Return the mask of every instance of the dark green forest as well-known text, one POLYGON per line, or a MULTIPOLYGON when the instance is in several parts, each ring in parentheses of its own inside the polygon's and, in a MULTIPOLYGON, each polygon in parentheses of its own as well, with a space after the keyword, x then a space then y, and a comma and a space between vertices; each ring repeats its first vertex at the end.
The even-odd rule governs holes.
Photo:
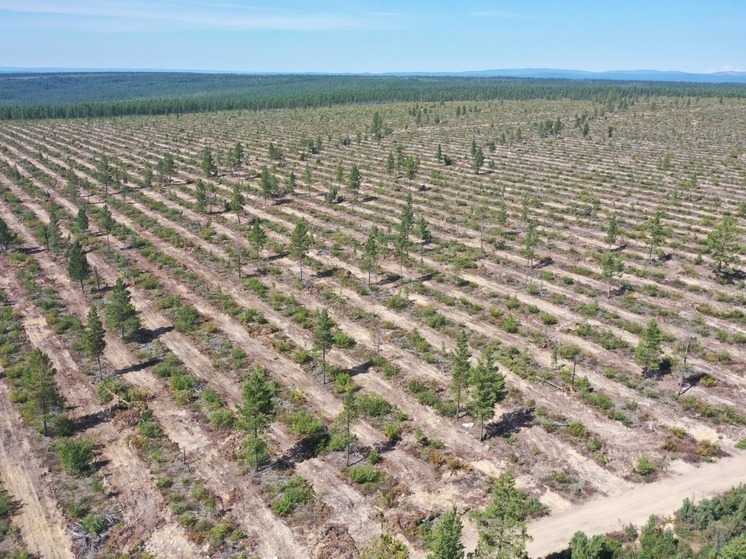
POLYGON ((746 97, 746 84, 705 84, 674 82, 636 82, 564 79, 373 76, 291 75, 251 75, 151 72, 82 73, 0 74, 0 119, 80 118, 117 116, 174 114, 237 109, 257 110, 279 108, 315 107, 354 103, 472 101, 497 99, 514 100, 565 98, 579 100, 592 100, 609 104, 644 96, 717 97, 746 97))

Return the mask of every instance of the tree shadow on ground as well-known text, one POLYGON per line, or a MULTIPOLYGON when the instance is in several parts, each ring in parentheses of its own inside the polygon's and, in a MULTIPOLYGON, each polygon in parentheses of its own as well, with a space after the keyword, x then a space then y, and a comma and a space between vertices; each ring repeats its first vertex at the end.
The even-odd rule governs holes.
POLYGON ((22 247, 17 250, 23 254, 29 255, 33 255, 39 253, 41 253, 44 249, 40 246, 35 246, 31 247, 22 247))
POLYGON ((97 412, 84 415, 78 418, 74 422, 74 427, 76 432, 82 432, 88 430, 108 421, 113 417, 116 407, 111 407, 100 410, 97 412))
POLYGON ((266 258, 266 261, 272 262, 288 257, 289 253, 287 252, 281 252, 274 255, 270 256, 266 258))
POLYGON ((316 278, 328 278, 333 276, 337 270, 339 268, 333 267, 329 268, 327 268, 318 272, 313 276, 316 278))
POLYGON ((519 432, 522 428, 532 425, 535 414, 534 410, 522 408, 505 414, 497 421, 489 424, 485 426, 485 432, 488 438, 500 436, 503 437, 519 432))
POLYGON ((155 365, 161 362, 161 358, 155 358, 139 363, 120 369, 113 371, 113 375, 121 375, 142 370, 155 365))
POLYGON ((399 274, 388 274, 377 282, 376 281, 375 285, 381 286, 390 284, 399 281, 401 277, 399 274))
POLYGON ((158 339, 162 335, 171 331, 174 330, 174 326, 166 326, 153 329, 140 329, 136 338, 141 342, 145 344, 150 343, 158 339))
POLYGON ((348 369, 349 376, 353 377, 357 375, 367 373, 372 366, 372 362, 373 361, 369 360, 364 362, 348 369))
POLYGON ((313 458, 317 456, 328 442, 330 438, 329 434, 326 430, 312 435, 307 435, 298 441, 281 456, 274 461, 276 466, 282 469, 288 469, 294 465, 313 458))

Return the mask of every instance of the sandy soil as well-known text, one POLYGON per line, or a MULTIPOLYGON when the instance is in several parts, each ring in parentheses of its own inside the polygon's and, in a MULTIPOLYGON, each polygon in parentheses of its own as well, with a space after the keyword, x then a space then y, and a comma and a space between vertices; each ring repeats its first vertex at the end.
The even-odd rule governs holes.
POLYGON ((582 530, 589 536, 619 530, 629 523, 640 525, 645 523, 651 514, 666 515, 678 510, 685 498, 699 500, 713 496, 746 481, 746 452, 733 457, 722 459, 718 462, 702 465, 683 474, 673 475, 658 482, 636 487, 612 498, 595 499, 559 514, 539 519, 529 524, 529 532, 535 540, 528 545, 529 556, 537 558, 565 548, 575 531, 582 530))

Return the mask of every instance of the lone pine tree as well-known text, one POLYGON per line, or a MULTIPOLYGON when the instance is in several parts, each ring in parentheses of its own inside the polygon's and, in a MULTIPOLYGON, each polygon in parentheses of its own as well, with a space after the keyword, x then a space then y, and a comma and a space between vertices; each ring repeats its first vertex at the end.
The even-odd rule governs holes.
POLYGON ((299 262, 300 268, 300 280, 303 281, 303 264, 311 245, 311 240, 305 218, 301 218, 297 223, 291 235, 290 244, 290 255, 299 262))
POLYGON ((78 281, 81 289, 84 293, 84 280, 90 276, 90 267, 79 240, 75 240, 70 249, 67 268, 69 277, 74 281, 78 281))
POLYGON ((102 370, 101 357, 106 346, 105 335, 105 331, 97 310, 95 305, 91 307, 87 316, 87 326, 84 335, 84 344, 86 351, 91 358, 96 358, 98 364, 100 379, 102 376, 102 370))
POLYGON ((471 353, 469 349, 467 335, 465 329, 461 328, 457 334, 456 347, 452 355, 452 363, 450 387, 452 393, 456 401, 456 406, 455 419, 459 418, 462 395, 468 387, 471 368, 469 361, 471 357, 471 353))
POLYGON ((106 313, 107 319, 112 327, 120 331, 120 337, 125 338, 133 335, 140 327, 140 321, 135 308, 131 301, 131 296, 122 278, 118 277, 109 299, 106 309, 106 313))
POLYGON ((247 376, 243 389, 243 403, 238 409, 238 427, 248 434, 243 446, 252 455, 255 471, 259 471, 260 457, 266 447, 264 436, 275 415, 275 384, 270 380, 268 372, 265 368, 258 366, 247 376))

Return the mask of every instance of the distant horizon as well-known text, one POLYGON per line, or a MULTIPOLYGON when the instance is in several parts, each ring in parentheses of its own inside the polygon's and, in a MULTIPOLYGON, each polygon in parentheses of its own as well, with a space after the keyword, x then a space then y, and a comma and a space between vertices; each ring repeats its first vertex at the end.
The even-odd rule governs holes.
POLYGON ((389 77, 424 77, 501 78, 593 80, 709 83, 729 83, 746 84, 746 73, 732 70, 694 73, 678 70, 661 70, 647 69, 594 71, 554 68, 509 68, 457 71, 440 71, 436 72, 418 71, 380 72, 326 72, 304 71, 295 72, 267 71, 243 71, 171 68, 83 68, 61 67, 0 67, 0 74, 39 74, 94 73, 173 73, 196 74, 266 76, 279 75, 389 77))
POLYGON ((455 74, 496 69, 573 69, 577 72, 655 71, 709 74, 746 71, 746 3, 739 0, 716 0, 706 3, 695 0, 636 0, 596 7, 580 2, 501 0, 472 0, 467 4, 418 0, 320 0, 310 3, 299 0, 227 0, 218 4, 202 0, 133 0, 125 5, 107 0, 0 0, 0 65, 13 68, 130 71, 164 71, 276 74, 455 74))

